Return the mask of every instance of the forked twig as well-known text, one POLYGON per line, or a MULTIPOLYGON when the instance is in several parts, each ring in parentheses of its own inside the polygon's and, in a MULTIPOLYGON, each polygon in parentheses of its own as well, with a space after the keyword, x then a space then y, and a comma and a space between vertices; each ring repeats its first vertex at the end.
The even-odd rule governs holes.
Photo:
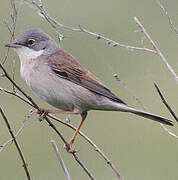
POLYGON ((28 180, 32 180, 32 179, 29 172, 25 158, 19 144, 18 143, 18 142, 9 123, 7 118, 1 106, 0 108, 0 112, 2 116, 2 118, 3 118, 8 129, 10 134, 13 139, 14 142, 19 154, 21 159, 23 163, 23 167, 24 169, 28 180))

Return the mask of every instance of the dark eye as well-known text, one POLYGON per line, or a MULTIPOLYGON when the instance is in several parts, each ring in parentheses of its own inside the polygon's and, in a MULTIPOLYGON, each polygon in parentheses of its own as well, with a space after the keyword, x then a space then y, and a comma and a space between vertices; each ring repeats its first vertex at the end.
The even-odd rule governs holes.
POLYGON ((35 42, 35 40, 33 39, 29 39, 27 43, 28 46, 32 46, 35 42))

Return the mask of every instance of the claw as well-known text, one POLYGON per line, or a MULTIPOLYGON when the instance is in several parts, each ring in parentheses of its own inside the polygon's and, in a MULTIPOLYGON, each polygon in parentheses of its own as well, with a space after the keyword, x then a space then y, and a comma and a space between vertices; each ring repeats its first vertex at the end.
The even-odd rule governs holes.
POLYGON ((45 118, 48 113, 49 112, 42 109, 41 110, 37 110, 37 114, 39 121, 41 121, 45 118))
POLYGON ((71 153, 75 153, 79 152, 79 150, 73 149, 72 144, 68 143, 69 144, 64 144, 64 148, 68 151, 67 152, 71 153))

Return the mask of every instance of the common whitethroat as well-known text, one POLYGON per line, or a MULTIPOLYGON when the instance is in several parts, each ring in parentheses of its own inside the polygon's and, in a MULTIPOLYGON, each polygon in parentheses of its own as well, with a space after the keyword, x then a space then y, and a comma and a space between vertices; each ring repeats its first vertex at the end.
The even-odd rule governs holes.
POLYGON ((87 112, 91 110, 116 111, 128 112, 169 125, 173 125, 172 121, 166 118, 141 110, 135 108, 128 105, 114 94, 94 75, 83 67, 81 65, 74 57, 65 51, 49 36, 40 29, 29 29, 12 42, 4 46, 14 48, 20 59, 21 64, 20 71, 22 77, 33 92, 42 100, 57 108, 56 110, 45 110, 39 115, 42 119, 47 113, 80 114, 82 119, 79 125, 69 143, 70 147, 68 151, 73 152, 72 146, 77 135, 83 123, 87 116, 87 112))

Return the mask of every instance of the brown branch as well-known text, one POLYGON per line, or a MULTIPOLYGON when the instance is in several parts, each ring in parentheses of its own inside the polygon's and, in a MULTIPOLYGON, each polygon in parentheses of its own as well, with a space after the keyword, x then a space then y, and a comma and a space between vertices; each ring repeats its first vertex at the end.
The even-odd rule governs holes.
MULTIPOLYGON (((106 162, 114 172, 116 175, 120 180, 124 180, 124 179, 121 175, 120 173, 114 165, 108 158, 94 142, 87 136, 82 132, 80 130, 79 133, 92 147, 93 147, 95 151, 99 153, 100 156, 101 154, 101 156, 106 162)), ((75 127, 71 124, 61 120, 61 119, 58 118, 50 114, 48 114, 49 117, 59 122, 68 127, 69 127, 75 131, 76 129, 76 127, 75 127)))
POLYGON ((13 139, 14 142, 19 154, 21 159, 23 163, 23 167, 24 169, 28 180, 32 180, 29 172, 25 158, 20 147, 20 145, 19 145, 17 140, 10 125, 6 116, 1 107, 0 108, 0 112, 5 122, 10 134, 13 139))
POLYGON ((80 165, 90 178, 90 179, 95 180, 96 180, 94 176, 90 173, 86 167, 81 161, 76 154, 77 153, 72 153, 73 156, 78 163, 80 165))
MULTIPOLYGON (((71 153, 75 159, 82 168, 92 180, 96 180, 95 179, 94 177, 86 167, 79 159, 75 152, 71 152, 71 153)), ((69 149, 69 145, 62 135, 57 129, 54 125, 49 119, 48 117, 45 117, 45 119, 48 123, 50 127, 51 126, 53 129, 60 137, 64 143, 67 149, 69 149)))
POLYGON ((52 140, 50 141, 52 145, 57 157, 62 168, 66 177, 67 177, 67 180, 71 180, 70 174, 69 173, 62 158, 61 153, 60 153, 56 144, 54 140, 52 140))
POLYGON ((137 17, 134 17, 134 20, 138 26, 141 31, 145 36, 153 47, 156 53, 161 59, 170 72, 171 74, 174 78, 177 84, 178 84, 178 77, 174 70, 173 69, 169 64, 168 62, 162 53, 156 45, 154 41, 151 39, 150 35, 149 35, 144 27, 138 19, 137 17))
MULTIPOLYGON (((65 166, 65 165, 62 159, 60 152, 59 152, 54 140, 51 141, 51 142, 55 151, 59 161, 68 180, 69 180, 71 179, 66 167, 65 166)), ((80 160, 76 154, 77 153, 72 153, 73 156, 78 163, 79 165, 80 163, 80 165, 90 178, 90 179, 95 180, 95 177, 90 173, 86 167, 80 160)))

